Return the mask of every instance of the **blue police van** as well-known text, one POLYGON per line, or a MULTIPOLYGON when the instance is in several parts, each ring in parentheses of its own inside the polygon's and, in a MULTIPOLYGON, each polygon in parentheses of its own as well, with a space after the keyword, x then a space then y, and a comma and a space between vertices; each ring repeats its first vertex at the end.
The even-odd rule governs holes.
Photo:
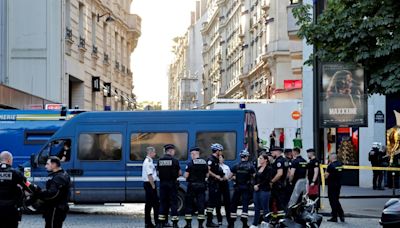
MULTIPOLYGON (((54 134, 38 154, 31 156, 31 167, 25 167, 25 174, 35 183, 43 185, 47 178, 45 167, 46 160, 50 156, 59 156, 65 143, 71 144, 68 158, 61 166, 70 173, 73 184, 71 191, 71 201, 76 204, 92 204, 140 202, 145 201, 142 178, 142 164, 145 157, 146 147, 151 146, 156 148, 158 158, 163 155, 163 144, 173 143, 176 147, 176 157, 180 162, 182 172, 190 156, 188 151, 190 147, 197 146, 201 148, 201 157, 207 158, 211 154, 210 145, 216 142, 221 144, 226 148, 223 152, 227 164, 231 166, 240 160, 239 152, 247 147, 253 160, 257 156, 258 142, 256 119, 254 112, 247 110, 198 110, 194 111, 153 111, 131 112, 88 112, 80 114, 67 122, 54 134)), ((183 208, 184 193, 186 189, 183 176, 181 177, 179 191, 179 208, 183 208)))
POLYGON ((14 165, 15 167, 29 160, 31 153, 37 153, 42 147, 63 124, 77 114, 78 114, 84 111, 74 109, 68 110, 0 110, 0 151, 8 150, 14 155, 14 165))

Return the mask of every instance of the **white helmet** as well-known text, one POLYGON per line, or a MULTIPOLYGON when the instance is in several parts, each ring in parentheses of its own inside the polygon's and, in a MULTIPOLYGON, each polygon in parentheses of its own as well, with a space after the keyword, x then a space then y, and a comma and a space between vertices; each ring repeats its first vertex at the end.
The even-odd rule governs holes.
POLYGON ((211 145, 211 150, 214 151, 222 151, 224 149, 222 145, 218 143, 215 143, 211 145))
POLYGON ((381 149, 382 144, 379 142, 373 142, 372 147, 373 148, 381 149))

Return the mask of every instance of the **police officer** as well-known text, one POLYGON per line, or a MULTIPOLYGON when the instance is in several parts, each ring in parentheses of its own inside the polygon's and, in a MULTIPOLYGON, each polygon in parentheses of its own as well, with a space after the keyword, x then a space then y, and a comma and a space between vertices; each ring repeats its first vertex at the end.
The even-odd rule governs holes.
MULTIPOLYGON (((315 150, 311 148, 307 150, 307 154, 309 161, 307 167, 307 180, 310 187, 309 190, 314 186, 319 184, 318 180, 319 172, 319 162, 317 158, 316 157, 315 150)), ((313 200, 317 199, 318 195, 318 193, 314 194, 315 193, 311 194, 310 193, 309 191, 309 198, 313 200)))
POLYGON ((198 227, 203 228, 203 224, 205 219, 205 213, 204 215, 205 207, 205 200, 206 182, 206 178, 208 175, 208 167, 207 163, 203 158, 199 158, 200 154, 200 149, 197 147, 195 147, 190 149, 191 156, 192 160, 188 162, 185 173, 184 175, 188 183, 188 187, 186 192, 185 201, 185 216, 186 224, 185 228, 192 228, 191 224, 193 212, 193 202, 195 199, 198 215, 197 217, 198 221, 198 227))
MULTIPOLYGON (((378 167, 382 166, 384 154, 380 149, 381 146, 380 143, 376 142, 374 142, 371 150, 369 153, 369 162, 370 160, 372 166, 374 167, 378 167)), ((373 190, 384 190, 383 186, 382 188, 383 175, 383 171, 381 170, 373 170, 373 190)))
POLYGON ((156 182, 158 178, 157 175, 156 169, 153 163, 153 159, 156 155, 156 151, 154 147, 147 147, 146 149, 147 155, 143 162, 142 171, 142 177, 145 193, 145 228, 154 228, 155 226, 151 220, 151 211, 153 208, 154 214, 154 219, 156 224, 158 224, 159 200, 156 187, 156 182))
POLYGON ((31 191, 27 187, 27 183, 25 179, 21 173, 11 168, 13 161, 13 157, 11 153, 7 151, 0 152, 0 227, 4 227, 11 228, 17 227, 20 220, 20 214, 19 207, 22 201, 23 197, 23 190, 31 191))
POLYGON ((239 204, 239 199, 242 198, 242 209, 241 220, 243 224, 242 227, 247 228, 249 227, 247 223, 248 219, 248 208, 250 199, 252 192, 252 178, 256 171, 254 165, 249 160, 249 152, 246 150, 242 150, 240 154, 241 159, 240 163, 236 164, 232 169, 232 177, 235 181, 234 191, 232 199, 231 212, 231 218, 229 221, 228 227, 233 227, 237 217, 237 208, 239 204))
POLYGON ((207 162, 209 170, 208 187, 209 193, 208 197, 207 214, 207 220, 206 227, 219 227, 218 224, 213 223, 213 211, 216 206, 220 203, 219 183, 224 180, 222 176, 224 176, 223 172, 219 164, 219 157, 224 148, 220 143, 215 143, 211 145, 212 154, 208 157, 207 162))
POLYGON ((61 162, 59 158, 55 156, 53 156, 48 159, 45 167, 49 173, 48 177, 50 177, 46 183, 46 189, 38 193, 37 197, 44 201, 43 210, 44 208, 43 216, 45 220, 45 228, 61 228, 64 221, 67 215, 69 208, 68 203, 70 192, 70 176, 61 167, 61 162))
POLYGON ((284 197, 283 195, 284 200, 285 210, 288 209, 285 207, 287 207, 290 197, 293 191, 294 185, 291 185, 289 180, 289 176, 290 172, 289 171, 292 165, 293 157, 293 150, 291 149, 285 149, 284 152, 284 169, 288 170, 287 171, 286 180, 285 179, 284 197))
POLYGON ((178 222, 179 220, 177 208, 177 196, 178 192, 177 185, 177 178, 182 175, 179 164, 179 161, 173 157, 175 154, 175 146, 172 144, 165 144, 164 149, 165 155, 158 160, 157 167, 158 174, 160 181, 160 199, 159 222, 158 227, 172 227, 168 222, 168 217, 169 207, 171 207, 171 213, 172 217, 173 227, 178 227, 178 222))
POLYGON ((330 163, 327 168, 327 170, 325 174, 325 178, 327 179, 328 191, 328 197, 332 210, 332 218, 328 219, 328 221, 333 222, 337 222, 338 215, 342 222, 346 221, 345 220, 344 217, 344 213, 341 205, 339 201, 340 192, 341 188, 341 179, 343 167, 343 164, 339 161, 337 160, 337 156, 335 153, 331 153, 329 157, 330 163))
POLYGON ((289 175, 289 181, 290 185, 294 187, 299 179, 303 179, 306 178, 307 168, 308 163, 307 162, 301 155, 300 153, 300 149, 298 148, 294 148, 293 151, 293 156, 294 158, 291 164, 289 175))
POLYGON ((271 151, 273 158, 275 159, 273 164, 272 165, 273 174, 274 174, 272 179, 270 183, 271 189, 272 187, 271 193, 271 197, 272 205, 275 205, 276 208, 272 208, 273 213, 282 213, 285 208, 284 201, 284 196, 283 191, 284 193, 285 182, 287 174, 287 167, 285 167, 285 160, 281 153, 283 152, 282 148, 272 148, 271 151))

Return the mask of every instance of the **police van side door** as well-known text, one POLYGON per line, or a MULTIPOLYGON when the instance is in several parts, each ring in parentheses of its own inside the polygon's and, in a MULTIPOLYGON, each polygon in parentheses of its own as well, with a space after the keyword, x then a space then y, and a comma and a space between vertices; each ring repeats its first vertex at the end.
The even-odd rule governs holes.
POLYGON ((125 163, 123 143, 125 142, 126 125, 124 123, 106 124, 91 124, 81 124, 76 127, 76 138, 77 138, 74 169, 75 175, 74 174, 75 200, 78 203, 96 203, 119 202, 125 202, 125 163))
POLYGON ((157 156, 152 160, 156 167, 157 160, 164 155, 163 149, 163 145, 170 143, 176 146, 175 158, 184 163, 186 163, 188 156, 188 145, 189 133, 187 130, 189 125, 176 122, 174 123, 147 123, 131 125, 128 128, 127 138, 129 139, 128 148, 129 152, 125 153, 127 157, 126 171, 127 179, 127 201, 132 202, 144 202, 145 200, 142 177, 142 166, 143 162, 146 157, 146 148, 150 146, 155 148, 157 156))

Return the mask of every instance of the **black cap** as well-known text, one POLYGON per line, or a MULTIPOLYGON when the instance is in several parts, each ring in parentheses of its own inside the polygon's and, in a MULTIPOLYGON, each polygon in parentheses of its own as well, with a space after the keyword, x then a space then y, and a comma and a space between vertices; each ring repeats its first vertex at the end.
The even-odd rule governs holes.
POLYGON ((279 147, 274 147, 270 149, 270 152, 274 151, 278 151, 283 152, 283 149, 279 147))
POLYGON ((175 149, 175 146, 172 144, 166 144, 165 146, 164 144, 164 149, 165 151, 171 149, 175 149))
POLYGON ((284 153, 288 153, 292 152, 292 149, 286 149, 285 148, 284 153))
POLYGON ((191 147, 190 150, 190 152, 195 151, 199 151, 200 153, 200 148, 198 147, 191 147))
POLYGON ((315 153, 315 150, 312 148, 308 149, 307 148, 307 153, 311 152, 315 153))

